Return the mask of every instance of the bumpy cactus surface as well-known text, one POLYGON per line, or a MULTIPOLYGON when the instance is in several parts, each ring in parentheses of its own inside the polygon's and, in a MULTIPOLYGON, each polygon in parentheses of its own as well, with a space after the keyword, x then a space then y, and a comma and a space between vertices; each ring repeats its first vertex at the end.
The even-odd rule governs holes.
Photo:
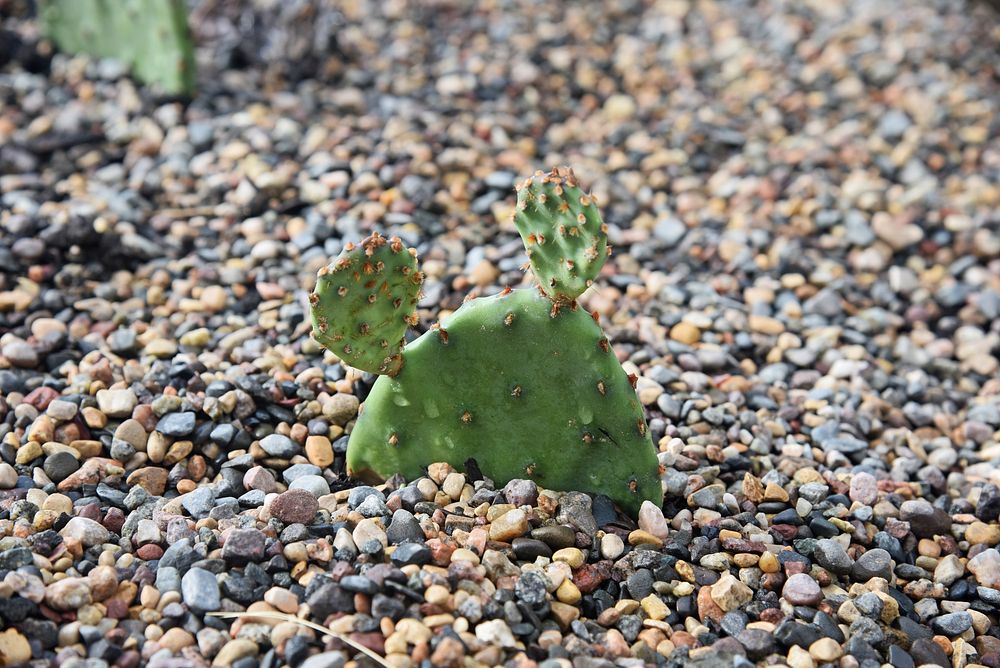
POLYGON ((437 329, 429 331, 405 348, 405 364, 397 377, 379 377, 350 438, 347 465, 354 474, 366 479, 380 478, 397 471, 412 480, 428 463, 441 460, 459 465, 474 457, 484 473, 503 482, 515 478, 531 478, 546 488, 604 493, 634 513, 644 499, 662 500, 655 456, 636 394, 599 325, 584 309, 561 308, 553 315, 552 302, 534 290, 517 290, 467 302, 437 329))
POLYGON ((607 252, 599 216, 575 184, 569 185, 570 171, 555 170, 545 179, 534 177, 546 196, 541 204, 558 212, 563 207, 559 200, 572 199, 588 223, 580 222, 578 235, 590 240, 577 250, 587 260, 587 248, 597 248, 596 266, 586 263, 587 272, 551 274, 546 288, 506 290, 497 295, 470 300, 448 318, 402 349, 401 339, 407 322, 411 322, 420 282, 413 255, 398 242, 374 235, 357 247, 350 247, 318 276, 317 290, 311 297, 315 339, 352 365, 384 374, 374 384, 348 441, 347 466, 350 474, 372 482, 400 473, 409 478, 418 477, 429 463, 445 461, 460 469, 472 457, 484 473, 501 485, 514 478, 529 478, 548 488, 605 494, 635 516, 643 500, 663 501, 657 459, 635 391, 595 318, 576 305, 575 298, 595 276, 607 252))
POLYGON ((145 82, 157 85, 167 94, 192 94, 195 81, 195 60, 184 0, 44 0, 40 7, 44 32, 64 51, 117 59, 131 66, 136 77, 145 82))
POLYGON ((337 259, 319 272, 316 289, 310 297, 314 336, 318 342, 352 366, 375 373, 394 375, 398 373, 402 360, 403 337, 408 325, 415 322, 415 312, 423 276, 417 269, 416 250, 406 248, 399 238, 387 239, 377 232, 358 245, 348 244, 337 259))
POLYGON ((581 190, 571 169, 557 168, 547 174, 540 171, 517 186, 518 196, 514 222, 526 247, 532 270, 547 294, 555 301, 566 302, 574 300, 586 290, 597 276, 610 251, 607 240, 607 231, 593 196, 581 190))

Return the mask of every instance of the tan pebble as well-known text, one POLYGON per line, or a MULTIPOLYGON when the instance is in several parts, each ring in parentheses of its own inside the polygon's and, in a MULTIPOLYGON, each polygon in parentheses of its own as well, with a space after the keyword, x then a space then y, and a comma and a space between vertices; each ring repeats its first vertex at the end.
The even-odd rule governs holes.
POLYGON ((436 605, 445 605, 451 595, 450 591, 445 586, 433 584, 426 588, 424 593, 424 597, 427 602, 436 605))
MULTIPOLYGON (((105 564, 96 566, 88 573, 87 578, 91 587, 92 598, 96 601, 103 601, 115 594, 118 590, 118 580, 117 571, 114 566, 105 564)), ((110 552, 104 552, 101 556, 105 554, 112 556, 110 552)))
POLYGON ((764 552, 760 557, 757 565, 764 573, 777 573, 780 569, 780 564, 775 554, 771 552, 764 552))
POLYGON ((639 529, 636 529, 631 532, 628 537, 628 543, 633 546, 642 545, 652 545, 658 548, 663 546, 663 541, 650 533, 639 529))
POLYGON ((160 592, 154 587, 150 585, 144 585, 140 592, 140 602, 143 607, 152 609, 156 607, 160 599, 160 592))
POLYGON ((542 649, 547 650, 553 646, 560 645, 562 641, 562 635, 559 631, 552 629, 548 629, 540 632, 537 642, 542 649))
POLYGON ((56 493, 48 496, 41 505, 42 510, 49 510, 61 513, 71 514, 73 509, 73 503, 71 499, 63 494, 56 493))
POLYGON ((103 449, 101 442, 93 440, 75 440, 70 442, 70 447, 77 452, 81 461, 99 457, 103 449))
POLYGON ((188 456, 191 452, 193 448, 192 440, 175 441, 168 449, 163 461, 164 464, 171 466, 179 462, 188 456))
POLYGON ((310 463, 321 468, 325 468, 331 465, 334 460, 334 456, 330 440, 327 436, 321 435, 314 435, 306 437, 305 448, 305 453, 310 463))
POLYGON ((297 612, 299 605, 298 599, 293 593, 286 589, 278 587, 273 587, 264 594, 264 601, 278 610, 290 614, 297 612))
POLYGON ((794 645, 788 649, 787 662, 790 668, 815 668, 815 663, 809 652, 797 645, 794 645))
POLYGON ((711 587, 711 598, 717 605, 725 611, 732 611, 750 601, 753 596, 753 591, 745 584, 736 579, 732 574, 726 573, 711 587))
MULTIPOLYGON (((273 647, 281 647, 291 637, 297 635, 305 629, 298 624, 291 622, 283 622, 275 625, 272 629, 269 637, 273 647)), ((209 653, 202 650, 204 655, 209 653)))
POLYGON ((552 601, 550 604, 551 615, 556 621, 561 629, 567 629, 573 621, 579 618, 580 614, 580 609, 574 605, 567 604, 560 601, 552 601))
POLYGON ((487 513, 486 518, 488 522, 492 522, 515 508, 514 504, 495 504, 490 507, 487 513))
POLYGON ((608 97, 603 106, 603 110, 608 119, 613 122, 618 121, 624 121, 633 117, 638 109, 634 98, 625 94, 615 94, 608 97))
POLYGON ((28 662, 32 656, 32 651, 28 639, 15 628, 9 628, 0 633, 0 661, 5 665, 16 665, 28 662))
POLYGON ((490 524, 489 539, 501 542, 511 542, 513 539, 523 535, 528 531, 529 526, 526 513, 519 509, 514 509, 505 513, 490 524))
POLYGON ((668 656, 672 655, 676 648, 675 644, 671 640, 667 639, 659 643, 656 647, 656 651, 659 655, 664 656, 668 656))
POLYGON ((43 452, 41 444, 34 441, 30 441, 18 448, 15 457, 15 463, 21 465, 25 465, 42 456, 43 452))
POLYGON ((295 542, 284 545, 283 555, 287 560, 293 563, 306 561, 308 557, 308 552, 306 546, 301 542, 295 542))
POLYGON ((685 321, 681 321, 672 327, 670 331, 670 339, 687 345, 691 345, 699 341, 701 334, 700 330, 693 325, 685 321))
POLYGON ((480 564, 480 557, 472 551, 466 548, 459 548, 454 551, 451 556, 451 561, 468 561, 476 564, 480 564))
POLYGON ((441 485, 448 474, 454 471, 454 469, 451 465, 446 463, 436 462, 428 466, 428 476, 432 481, 438 485, 441 485))
POLYGON ((169 650, 175 654, 185 647, 193 646, 195 643, 195 639, 190 633, 179 627, 175 627, 165 631, 159 641, 159 645, 169 650))
POLYGON ((465 474, 457 472, 450 472, 445 478, 441 486, 441 491, 449 497, 453 501, 459 499, 466 482, 465 474))
POLYGON ((384 649, 387 656, 395 654, 403 654, 407 653, 407 643, 403 634, 397 632, 387 637, 384 644, 384 649))
POLYGON ((166 358, 171 357, 177 353, 177 344, 167 339, 154 339, 144 346, 144 353, 151 356, 159 358, 166 358))
POLYGON ((675 596, 680 597, 687 596, 693 593, 695 589, 695 585, 691 582, 679 582, 674 585, 672 592, 675 596))
POLYGON ((665 619, 669 612, 667 605, 655 594, 650 594, 640 601, 643 610, 647 617, 657 621, 665 619))
POLYGON ((429 478, 421 478, 417 481, 416 485, 422 496, 424 501, 429 501, 433 499, 438 490, 437 484, 429 478))
POLYGON ((256 656, 258 652, 257 644, 250 640, 245 638, 238 638, 227 642, 218 653, 212 663, 213 666, 226 667, 243 658, 251 656, 256 656))
POLYGON ((683 561, 678 561, 675 565, 675 569, 683 580, 689 583, 693 583, 696 581, 693 566, 687 562, 683 561))
POLYGON ((573 547, 558 549, 552 556, 552 561, 561 561, 567 563, 572 569, 580 568, 585 562, 586 557, 580 549, 573 547))
POLYGON ((606 652, 606 656, 613 657, 625 657, 629 656, 630 650, 629 645, 625 640, 619 629, 611 629, 605 634, 604 645, 606 652))
POLYGON ((93 407, 84 407, 81 411, 82 416, 87 426, 92 429, 103 429, 108 424, 108 417, 97 408, 93 407))
POLYGON ((203 289, 200 296, 200 301, 206 310, 213 312, 221 311, 226 305, 227 295, 223 287, 216 285, 210 285, 203 289))
POLYGON ((990 627, 991 623, 990 618, 983 613, 975 610, 967 610, 972 618, 973 629, 977 635, 982 635, 986 634, 990 627))
POLYGON ((930 539, 924 538, 919 540, 917 546, 919 555, 934 558, 936 558, 940 556, 942 552, 941 547, 938 543, 930 539))
POLYGON ((621 599, 615 603, 615 608, 624 614, 631 614, 640 608, 640 602, 634 599, 629 599, 621 599))
POLYGON ((429 642, 433 634, 431 630, 420 620, 409 618, 405 618, 396 623, 396 633, 402 635, 409 644, 417 644, 429 642))
POLYGON ((753 314, 749 316, 748 321, 749 328, 753 332, 768 335, 777 335, 782 333, 785 329, 784 325, 780 320, 771 317, 753 314))
POLYGON ((572 580, 567 578, 562 581, 555 593, 557 600, 565 604, 574 605, 580 601, 582 595, 578 587, 574 584, 572 580))
POLYGON ((456 620, 452 614, 442 613, 441 614, 431 615, 424 617, 423 622, 429 628, 433 629, 442 626, 450 625, 456 620))
POLYGON ((764 485, 759 478, 748 471, 743 477, 743 496, 747 497, 747 500, 755 503, 759 503, 764 500, 764 485))
POLYGON ((809 649, 809 653, 812 658, 823 663, 828 663, 834 661, 842 656, 842 649, 839 644, 831 638, 821 638, 810 645, 809 649))
POLYGON ((782 487, 774 482, 771 482, 766 485, 764 492, 764 501, 773 501, 788 502, 789 496, 786 490, 782 487))
POLYGON ((987 524, 981 521, 977 521, 970 524, 967 528, 965 533, 965 537, 972 545, 982 544, 990 546, 997 545, 1000 541, 1000 525, 992 524, 987 524))
POLYGON ((490 285, 497 279, 499 272, 497 268, 488 260, 484 258, 471 269, 469 273, 469 279, 471 283, 480 287, 484 287, 490 285))
POLYGON ((149 435, 147 442, 146 451, 150 461, 157 464, 162 463, 166 455, 170 444, 169 438, 156 430, 149 435))

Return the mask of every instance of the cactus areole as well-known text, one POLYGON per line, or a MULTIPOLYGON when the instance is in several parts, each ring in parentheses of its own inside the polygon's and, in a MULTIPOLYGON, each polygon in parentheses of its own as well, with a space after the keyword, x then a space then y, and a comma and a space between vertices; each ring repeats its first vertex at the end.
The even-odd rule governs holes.
POLYGON ((584 491, 608 496, 634 517, 643 501, 663 502, 655 451, 633 385, 618 361, 596 318, 577 306, 576 299, 593 280, 608 254, 606 231, 591 197, 581 192, 570 169, 537 174, 520 186, 515 220, 530 254, 539 289, 506 290, 495 296, 470 300, 445 320, 403 348, 402 336, 413 319, 422 276, 416 269, 415 252, 377 234, 354 246, 349 244, 333 263, 321 271, 311 300, 314 337, 348 364, 380 374, 348 439, 348 474, 375 483, 397 473, 409 479, 421 476, 430 463, 444 461, 460 469, 471 458, 499 485, 516 478, 531 479, 547 489, 584 491))

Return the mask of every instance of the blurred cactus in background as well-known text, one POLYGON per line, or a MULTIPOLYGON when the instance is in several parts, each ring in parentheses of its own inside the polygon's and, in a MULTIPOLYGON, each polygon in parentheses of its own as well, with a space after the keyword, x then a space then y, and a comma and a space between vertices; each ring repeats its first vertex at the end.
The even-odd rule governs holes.
POLYGON ((195 63, 193 45, 187 22, 185 0, 43 0, 39 8, 43 30, 61 50, 71 53, 83 53, 98 57, 113 58, 129 65, 137 79, 157 87, 165 94, 191 95, 195 87, 195 63))

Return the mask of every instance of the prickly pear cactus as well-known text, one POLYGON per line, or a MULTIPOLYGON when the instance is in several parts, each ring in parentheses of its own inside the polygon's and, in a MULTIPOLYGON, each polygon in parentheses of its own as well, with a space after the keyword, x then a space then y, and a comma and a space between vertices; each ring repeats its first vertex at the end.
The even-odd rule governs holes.
POLYGON ((607 240, 607 227, 603 222, 594 197, 582 191, 571 169, 557 167, 547 174, 540 171, 517 186, 517 205, 514 221, 527 250, 531 267, 542 288, 554 301, 569 302, 580 296, 596 278, 610 251, 607 240))
POLYGON ((349 442, 347 463, 350 474, 369 480, 383 479, 397 472, 412 480, 431 462, 446 461, 460 467, 468 458, 475 458, 483 472, 501 484, 513 478, 529 478, 545 488, 603 493, 635 515, 643 500, 662 501, 657 461, 637 395, 597 322, 584 310, 567 306, 554 310, 552 302, 534 290, 518 290, 467 302, 439 326, 409 344, 404 351, 405 363, 397 377, 380 376, 365 402, 349 442))
POLYGON ((348 243, 335 261, 320 270, 315 291, 310 296, 314 338, 353 367, 376 373, 394 375, 399 371, 402 361, 401 351, 405 332, 409 324, 415 324, 415 310, 424 276, 417 269, 416 250, 406 248, 398 237, 387 239, 377 232, 357 245, 348 243))
POLYGON ((130 65, 137 78, 160 87, 165 94, 193 94, 195 79, 195 60, 184 0, 44 0, 39 8, 44 32, 64 51, 117 59, 130 65))
POLYGON ((483 472, 501 485, 514 478, 530 478, 547 488, 605 494, 635 516, 643 500, 663 501, 657 459, 635 391, 595 318, 578 307, 575 299, 595 278, 608 253, 606 233, 592 198, 580 190, 571 171, 565 168, 533 177, 519 188, 518 225, 542 284, 538 290, 506 290, 497 296, 470 300, 439 325, 402 349, 406 323, 412 323, 422 277, 416 269, 415 253, 377 234, 345 252, 321 272, 311 300, 314 337, 349 364, 384 375, 375 382, 350 436, 347 455, 348 473, 372 482, 400 473, 412 480, 430 463, 444 461, 460 469, 473 457, 483 472))

